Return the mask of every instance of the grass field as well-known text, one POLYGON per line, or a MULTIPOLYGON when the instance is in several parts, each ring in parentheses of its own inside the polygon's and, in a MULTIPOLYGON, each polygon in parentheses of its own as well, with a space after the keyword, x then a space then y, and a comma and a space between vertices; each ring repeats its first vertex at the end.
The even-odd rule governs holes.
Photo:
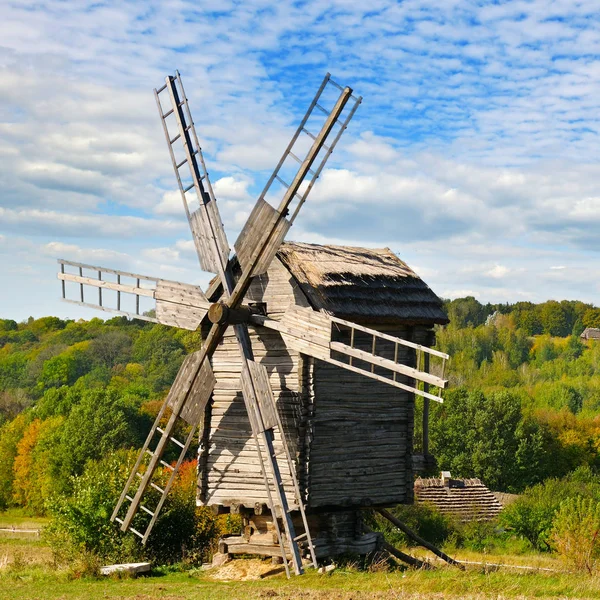
POLYGON ((37 599, 100 599, 113 598, 122 600, 177 599, 199 599, 232 600, 248 598, 269 598, 353 600, 376 598, 392 599, 404 598, 600 598, 600 582, 595 578, 563 574, 515 573, 504 571, 486 573, 481 569, 472 569, 462 572, 449 568, 441 568, 432 572, 413 571, 386 573, 369 573, 339 570, 327 576, 311 572, 299 578, 287 580, 281 575, 258 581, 216 581, 211 579, 210 572, 161 574, 135 579, 70 579, 66 574, 41 568, 29 568, 13 572, 8 570, 0 574, 0 598, 8 600, 37 599))
MULTIPOLYGON (((498 568, 470 564, 465 572, 441 565, 433 571, 362 572, 351 568, 339 568, 324 576, 310 570, 304 576, 287 580, 282 573, 261 579, 240 580, 272 567, 258 561, 235 561, 217 570, 176 572, 172 569, 156 568, 151 575, 137 578, 80 578, 73 569, 58 570, 53 567, 51 551, 37 535, 14 532, 0 532, 0 600, 34 599, 53 600, 97 599, 144 600, 206 599, 225 600, 273 598, 308 600, 416 599, 471 598, 475 599, 524 598, 600 598, 600 579, 586 576, 563 573, 559 562, 546 555, 489 555, 460 551, 457 558, 477 562, 533 566, 534 570, 518 570, 507 567, 498 568), (546 572, 538 569, 555 569, 546 572)), ((0 529, 37 529, 45 524, 44 519, 32 519, 18 512, 0 514, 0 529)))

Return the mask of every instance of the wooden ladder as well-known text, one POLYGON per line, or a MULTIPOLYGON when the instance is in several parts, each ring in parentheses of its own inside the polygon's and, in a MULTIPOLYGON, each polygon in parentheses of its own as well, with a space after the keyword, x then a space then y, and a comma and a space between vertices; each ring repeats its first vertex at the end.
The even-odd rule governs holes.
POLYGON ((252 377, 248 377, 243 371, 241 381, 261 468, 269 506, 288 578, 290 574, 287 558, 286 542, 291 555, 294 570, 297 575, 303 573, 302 558, 300 548, 300 542, 308 548, 312 566, 317 567, 316 556, 308 524, 303 500, 296 475, 296 467, 286 442, 284 429, 276 407, 274 397, 266 368, 250 359, 247 364, 252 377), (294 501, 294 505, 289 507, 279 461, 283 457, 291 478, 294 501), (304 532, 297 536, 291 515, 296 510, 300 512, 304 532), (279 432, 282 449, 277 453, 274 444, 274 430, 279 432), (278 517, 282 518, 285 534, 285 541, 278 523, 278 517), (267 450, 264 454, 261 448, 261 444, 267 450))
MULTIPOLYGON (((289 157, 301 165, 306 157, 299 157, 294 150, 297 143, 304 135, 316 142, 318 136, 307 129, 308 123, 315 110, 328 117, 331 112, 322 106, 319 101, 327 89, 334 88, 343 91, 343 87, 332 79, 328 72, 302 120, 260 196, 259 201, 265 199, 272 185, 276 181, 286 189, 290 187, 291 182, 286 182, 281 175, 282 168, 289 157)), ((290 224, 293 223, 299 211, 319 176, 327 161, 362 101, 362 97, 350 93, 349 111, 344 115, 339 115, 333 123, 337 130, 333 132, 332 141, 327 144, 321 144, 326 153, 316 163, 316 168, 308 170, 308 183, 303 192, 297 192, 295 196, 296 204, 291 210, 292 214, 289 220, 290 224)))
POLYGON ((202 360, 202 354, 200 350, 186 357, 146 439, 111 517, 111 521, 119 523, 123 531, 130 530, 146 543, 181 466, 187 454, 197 428, 202 419, 205 407, 210 397, 214 384, 214 375, 208 360, 202 360), (131 526, 138 511, 138 507, 151 518, 145 525, 144 531, 140 531, 131 526), (159 493, 159 498, 154 507, 150 508, 141 502, 150 489, 159 493), (178 458, 174 465, 168 463, 161 458, 170 446, 178 450, 178 458), (163 488, 154 479, 159 467, 165 468, 169 474, 166 484, 163 488), (189 429, 183 441, 174 436, 178 426, 182 421, 186 423, 189 429), (128 509, 124 516, 119 516, 123 507, 128 509), (167 419, 163 425, 163 417, 167 419))
POLYGON ((129 530, 142 539, 142 544, 146 544, 148 538, 161 510, 191 443, 197 426, 192 426, 184 442, 171 435, 173 426, 168 432, 159 426, 168 405, 165 401, 146 440, 111 516, 111 521, 118 523, 123 531, 129 530), (137 493, 140 488, 136 486, 147 477, 151 478, 155 474, 148 471, 148 466, 144 460, 146 456, 153 458, 157 455, 157 450, 150 447, 157 433, 177 447, 179 451, 179 456, 174 466, 159 458, 158 464, 171 472, 164 488, 150 480, 149 484, 141 494, 145 494, 148 488, 155 490, 160 494, 159 499, 154 508, 150 508, 141 503, 141 495, 138 499, 137 493), (151 518, 145 525, 144 531, 140 532, 131 525, 134 514, 130 519, 127 515, 119 516, 122 508, 127 505, 133 505, 134 501, 151 518))

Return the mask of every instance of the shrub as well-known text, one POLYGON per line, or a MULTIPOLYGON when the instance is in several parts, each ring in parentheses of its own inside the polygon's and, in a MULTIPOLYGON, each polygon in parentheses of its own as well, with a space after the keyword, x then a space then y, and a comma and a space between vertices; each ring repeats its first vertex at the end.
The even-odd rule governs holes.
MULTIPOLYGON (((150 560, 163 564, 185 561, 191 564, 197 564, 209 557, 226 524, 205 507, 195 507, 196 462, 184 463, 145 547, 141 545, 133 533, 122 533, 109 519, 137 456, 137 450, 120 450, 109 454, 99 461, 89 461, 81 475, 72 479, 72 493, 53 496, 49 502, 49 511, 53 519, 46 529, 46 535, 58 563, 71 563, 77 556, 96 557, 101 561, 122 562, 150 560)), ((136 516, 133 525, 140 532, 146 528, 141 522, 145 516, 142 512, 136 516)), ((156 505, 158 497, 144 498, 144 503, 151 507, 156 505)), ((167 473, 158 473, 166 479, 167 473)))
POLYGON ((501 514, 501 523, 518 535, 528 540, 535 549, 545 551, 551 550, 551 540, 554 518, 562 502, 570 498, 579 497, 590 498, 600 502, 600 482, 595 474, 587 467, 582 467, 571 474, 561 479, 549 479, 543 483, 531 487, 513 503, 506 508, 501 514))
POLYGON ((102 560, 113 562, 126 562, 144 559, 144 550, 136 541, 133 533, 123 534, 109 519, 137 455, 137 451, 120 451, 109 454, 101 460, 88 462, 82 476, 72 477, 72 494, 68 496, 64 494, 57 494, 48 501, 48 509, 52 519, 50 525, 44 530, 53 552, 57 563, 70 563, 80 555, 93 553, 102 560))
MULTIPOLYGON (((425 504, 399 505, 389 511, 424 539, 436 545, 442 545, 456 530, 457 525, 452 518, 441 513, 434 505, 425 504)), ((387 541, 393 545, 412 546, 415 542, 398 529, 391 523, 382 517, 376 516, 369 524, 385 535, 387 541)))
POLYGON ((600 553, 600 503, 592 498, 574 497, 562 502, 554 518, 551 535, 551 543, 560 555, 578 571, 586 571, 591 575, 595 571, 600 553))

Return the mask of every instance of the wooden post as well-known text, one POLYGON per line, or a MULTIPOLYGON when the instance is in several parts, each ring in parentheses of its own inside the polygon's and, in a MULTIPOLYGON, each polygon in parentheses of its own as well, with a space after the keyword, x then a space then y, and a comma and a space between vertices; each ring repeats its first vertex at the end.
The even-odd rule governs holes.
MULTIPOLYGON (((423 453, 424 457, 429 454, 429 417, 430 401, 428 397, 424 397, 423 407, 422 438, 423 453)), ((426 352, 424 354, 424 371, 429 374, 430 366, 430 354, 426 352)), ((429 383, 424 382, 424 391, 429 393, 429 383)))
POLYGON ((376 510, 384 517, 419 544, 432 552, 450 564, 456 566, 462 570, 466 569, 462 564, 452 558, 435 546, 422 538, 393 515, 385 509, 381 508, 376 510))

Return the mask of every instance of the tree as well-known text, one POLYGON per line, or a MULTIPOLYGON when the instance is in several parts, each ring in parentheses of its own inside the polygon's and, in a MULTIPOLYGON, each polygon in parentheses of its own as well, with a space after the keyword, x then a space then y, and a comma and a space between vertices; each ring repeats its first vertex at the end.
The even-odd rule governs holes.
POLYGON ((0 358, 0 390, 12 389, 21 387, 25 385, 28 361, 26 353, 20 352, 14 352, 0 358))
POLYGON ((470 392, 463 388, 447 391, 444 404, 433 408, 430 424, 432 453, 436 456, 441 467, 460 477, 479 477, 492 489, 502 491, 520 491, 526 484, 543 478, 546 466, 544 458, 547 451, 548 436, 534 423, 523 416, 520 400, 517 396, 505 391, 486 394, 480 391, 470 392))
POLYGON ((16 321, 9 319, 0 319, 0 331, 4 332, 7 331, 16 331, 18 328, 16 321))
POLYGON ((586 571, 591 575, 595 572, 600 553, 600 502, 591 498, 573 497, 563 501, 554 517, 551 535, 552 544, 559 554, 578 571, 586 571))
POLYGON ((23 389, 13 389, 0 392, 0 425, 5 420, 10 420, 16 417, 20 413, 29 405, 30 401, 23 389))
POLYGON ((567 309, 560 303, 556 301, 548 301, 541 305, 540 317, 544 333, 555 336, 565 337, 571 333, 572 325, 569 321, 567 309))
POLYGON ((25 414, 20 414, 13 421, 6 423, 0 428, 0 509, 5 509, 14 503, 13 490, 14 472, 13 467, 15 458, 17 454, 17 445, 28 425, 28 420, 25 414))
POLYGON ((115 449, 141 445, 140 425, 142 417, 138 415, 135 407, 124 402, 116 390, 106 389, 96 389, 83 392, 80 403, 73 406, 60 431, 60 441, 55 450, 56 458, 55 470, 63 485, 67 484, 69 477, 80 474, 87 460, 100 458, 115 449))
POLYGON ((110 331, 100 335, 91 341, 88 350, 90 356, 94 362, 110 369, 117 364, 126 364, 131 356, 132 342, 131 337, 124 332, 116 331, 110 331))
POLYGON ((172 384, 185 355, 184 347, 175 337, 175 331, 161 325, 156 325, 151 328, 141 332, 134 344, 133 351, 133 359, 137 362, 144 364, 149 381, 153 384, 155 391, 163 390, 172 384))
POLYGON ((589 308, 584 314, 582 318, 582 322, 585 327, 594 328, 600 328, 600 308, 589 308))
POLYGON ((54 434, 59 428, 63 421, 63 417, 54 417, 43 421, 39 419, 34 419, 24 431, 21 439, 17 445, 17 453, 14 460, 13 469, 14 473, 13 490, 13 498, 16 503, 37 514, 44 514, 46 501, 52 491, 54 484, 51 469, 53 461, 53 450, 56 442, 54 434))
POLYGON ((514 316, 517 327, 525 332, 528 336, 541 334, 543 329, 540 317, 540 310, 535 304, 528 302, 519 302, 514 305, 514 316))
POLYGON ((89 371, 91 366, 91 361, 87 352, 89 342, 81 342, 69 348, 62 353, 44 362, 38 380, 37 386, 38 390, 42 391, 52 387, 58 387, 71 385, 80 377, 89 371))
POLYGON ((445 306, 449 318, 452 325, 459 328, 463 328, 469 326, 475 327, 484 323, 486 318, 492 312, 491 307, 487 308, 482 305, 472 296, 460 298, 447 302, 445 306))

